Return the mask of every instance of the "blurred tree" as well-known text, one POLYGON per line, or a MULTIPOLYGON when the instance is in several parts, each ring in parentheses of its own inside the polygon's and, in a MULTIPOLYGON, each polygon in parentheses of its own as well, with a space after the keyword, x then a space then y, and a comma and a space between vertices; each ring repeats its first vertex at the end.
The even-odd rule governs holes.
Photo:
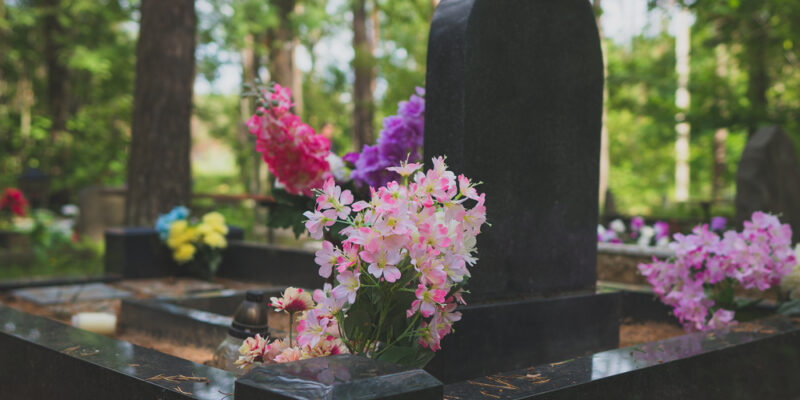
POLYGON ((33 0, 29 1, 0 2, 0 126, 0 186, 15 185, 16 177, 25 167, 37 167, 52 176, 53 191, 72 197, 81 187, 92 184, 120 184, 125 176, 125 151, 128 139, 133 79, 135 33, 130 25, 133 8, 128 2, 122 3, 116 0, 33 0))
POLYGON ((176 205, 188 205, 191 199, 190 134, 190 119, 192 111, 192 96, 195 68, 195 37, 197 21, 194 8, 194 0, 173 0, 166 2, 158 0, 142 0, 140 34, 137 51, 136 81, 126 203, 126 222, 133 226, 152 225, 159 213, 167 212, 176 205))
POLYGON ((352 64, 354 72, 353 99, 354 108, 353 113, 353 141, 354 147, 358 151, 366 144, 372 144, 375 139, 373 126, 374 112, 374 104, 373 93, 375 86, 375 64, 373 51, 378 38, 369 35, 367 27, 367 0, 352 0, 353 45, 354 55, 352 64))

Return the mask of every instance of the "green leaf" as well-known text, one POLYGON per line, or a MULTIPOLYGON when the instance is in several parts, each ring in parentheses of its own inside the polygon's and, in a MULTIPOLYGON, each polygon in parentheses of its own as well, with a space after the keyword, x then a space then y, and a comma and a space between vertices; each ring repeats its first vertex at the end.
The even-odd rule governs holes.
POLYGON ((387 349, 376 358, 376 359, 410 367, 423 368, 434 357, 435 353, 428 349, 424 348, 420 345, 415 343, 415 344, 407 346, 394 345, 387 349))
POLYGON ((790 316, 800 315, 800 299, 794 299, 796 300, 791 300, 782 304, 778 307, 777 312, 779 314, 790 316))

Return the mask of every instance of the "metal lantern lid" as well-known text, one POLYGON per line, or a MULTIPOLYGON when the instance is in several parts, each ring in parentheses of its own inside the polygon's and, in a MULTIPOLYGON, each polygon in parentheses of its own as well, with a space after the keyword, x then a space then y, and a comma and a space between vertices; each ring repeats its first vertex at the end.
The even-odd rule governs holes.
POLYGON ((234 314, 232 323, 228 330, 229 334, 234 337, 242 339, 254 336, 259 333, 262 336, 267 336, 269 332, 268 323, 268 313, 265 292, 254 290, 250 290, 246 292, 245 300, 239 306, 234 314))

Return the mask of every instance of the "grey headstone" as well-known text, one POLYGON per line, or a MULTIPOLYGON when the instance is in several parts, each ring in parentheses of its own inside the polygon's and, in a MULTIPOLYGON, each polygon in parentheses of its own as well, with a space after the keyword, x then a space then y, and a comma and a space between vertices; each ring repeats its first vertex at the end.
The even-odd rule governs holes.
POLYGON ((81 234, 97 239, 103 238, 105 230, 111 227, 120 226, 124 224, 125 194, 124 190, 100 186, 93 186, 82 189, 78 196, 78 203, 80 211, 78 218, 78 228, 81 234))
POLYGON ((737 174, 736 217, 739 222, 749 219, 754 211, 766 211, 780 215, 781 221, 791 225, 795 242, 800 234, 800 167, 792 140, 779 127, 773 126, 760 129, 747 143, 741 157, 737 174))
POLYGON ((596 281, 596 226, 598 218, 598 180, 603 81, 603 63, 598 31, 590 3, 585 0, 532 1, 464 0, 443 0, 435 14, 430 35, 427 77, 425 144, 426 159, 443 154, 448 155, 448 164, 457 172, 484 183, 479 190, 486 192, 489 227, 478 238, 480 263, 473 271, 470 288, 475 298, 492 298, 509 295, 546 295, 593 289, 596 281))

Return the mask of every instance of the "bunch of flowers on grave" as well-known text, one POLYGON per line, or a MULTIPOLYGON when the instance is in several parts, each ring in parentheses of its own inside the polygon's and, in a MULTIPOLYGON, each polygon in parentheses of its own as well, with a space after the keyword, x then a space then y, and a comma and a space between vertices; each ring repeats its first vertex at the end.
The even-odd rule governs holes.
POLYGON ((399 166, 401 162, 414 163, 421 161, 424 133, 425 101, 424 97, 425 93, 424 88, 416 87, 416 94, 412 95, 408 101, 402 101, 398 103, 397 115, 389 116, 383 120, 383 128, 379 135, 376 145, 364 145, 361 151, 347 154, 342 158, 353 168, 350 177, 358 186, 378 188, 385 185, 389 182, 399 180, 401 176, 388 168, 399 166))
POLYGON ((256 136, 256 150, 260 153, 270 172, 275 178, 271 192, 277 203, 271 208, 268 226, 280 228, 292 228, 298 237, 304 230, 302 212, 313 206, 313 191, 321 187, 325 180, 335 176, 341 180, 346 176, 343 162, 334 154, 330 152, 330 140, 321 135, 317 135, 314 130, 291 111, 292 105, 290 89, 277 84, 265 88, 256 83, 248 94, 257 98, 258 105, 256 113, 246 122, 249 132, 256 136))
MULTIPOLYGON (((781 300, 791 303, 797 306, 797 312, 792 313, 800 313, 800 262, 793 267, 791 272, 785 276, 783 278, 780 285, 781 291, 781 300)), ((795 258, 800 260, 800 242, 794 246, 795 258)))
POLYGON ((646 224, 644 218, 638 216, 632 218, 628 228, 621 219, 616 219, 611 222, 608 228, 598 223, 597 231, 598 241, 603 243, 634 244, 645 247, 650 246, 665 247, 669 242, 669 224, 662 221, 657 221, 651 226, 646 224))
POLYGON ((9 229, 14 228, 14 219, 24 217, 27 215, 28 203, 27 199, 19 189, 13 188, 6 188, 0 198, 0 228, 9 229))
POLYGON ((639 265, 638 269, 652 286, 655 293, 663 303, 673 308, 673 313, 687 331, 714 329, 734 324, 735 311, 752 305, 752 302, 738 301, 734 296, 735 289, 739 287, 763 292, 780 284, 782 278, 791 272, 796 263, 796 256, 791 247, 791 227, 787 224, 781 224, 777 217, 761 212, 755 212, 749 221, 744 222, 743 231, 728 230, 721 235, 710 230, 707 224, 695 227, 690 235, 676 234, 669 246, 675 252, 675 256, 664 261, 654 259, 652 263, 639 265))
POLYGON ((289 330, 297 336, 271 342, 259 337, 247 339, 242 346, 239 363, 244 367, 260 363, 282 362, 346 352, 410 366, 424 366, 441 347, 441 340, 450 333, 461 315, 456 309, 458 303, 464 304, 463 294, 470 275, 469 267, 476 263, 476 238, 486 221, 485 195, 477 192, 473 182, 448 170, 442 158, 433 158, 433 169, 423 172, 420 164, 411 163, 389 168, 402 179, 372 190, 369 201, 355 201, 351 193, 328 180, 318 193, 315 210, 306 212, 308 232, 315 238, 322 238, 324 232, 336 223, 346 224, 341 232, 345 239, 340 246, 325 240, 316 255, 320 275, 330 281, 312 295, 290 288, 281 299, 272 299, 271 306, 290 314, 290 320, 298 322, 289 330))
POLYGON ((214 276, 222 260, 222 251, 227 245, 226 235, 228 231, 224 216, 217 212, 210 212, 206 214, 198 221, 190 221, 190 212, 186 207, 177 206, 168 213, 158 216, 155 227, 161 239, 170 249, 175 262, 186 267, 189 271, 207 279, 214 276))

